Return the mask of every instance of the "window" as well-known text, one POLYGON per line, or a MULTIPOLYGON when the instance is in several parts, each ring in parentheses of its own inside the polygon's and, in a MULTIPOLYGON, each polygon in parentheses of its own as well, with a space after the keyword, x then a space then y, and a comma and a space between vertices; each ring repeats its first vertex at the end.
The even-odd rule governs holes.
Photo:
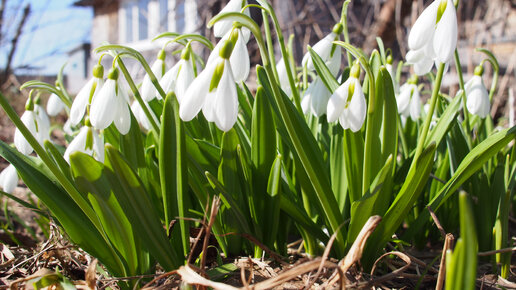
POLYGON ((140 0, 138 3, 138 34, 138 39, 140 40, 144 40, 148 38, 148 8, 149 0, 140 0))
POLYGON ((159 26, 158 31, 160 32, 164 32, 168 30, 168 0, 159 0, 159 26))
POLYGON ((179 33, 183 33, 185 29, 185 4, 184 0, 176 0, 175 20, 176 22, 175 32, 179 33))
POLYGON ((125 19, 125 42, 132 42, 133 40, 133 8, 134 4, 133 2, 129 2, 124 5, 125 19))

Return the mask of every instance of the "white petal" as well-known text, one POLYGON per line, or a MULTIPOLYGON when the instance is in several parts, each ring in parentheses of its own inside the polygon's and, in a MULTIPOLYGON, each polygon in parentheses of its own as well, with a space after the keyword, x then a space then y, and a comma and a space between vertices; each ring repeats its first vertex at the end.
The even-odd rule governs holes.
POLYGON ((72 141, 67 148, 63 156, 65 160, 69 163, 70 162, 69 157, 71 153, 78 151, 83 152, 87 154, 91 154, 91 150, 88 150, 84 147, 86 147, 86 143, 88 131, 91 128, 89 128, 85 126, 80 129, 80 130, 78 134, 72 141))
POLYGON ((13 165, 10 164, 10 165, 5 168, 0 174, 0 185, 5 193, 12 193, 17 186, 18 182, 18 175, 16 169, 13 165))
MULTIPOLYGON (((223 37, 227 32, 231 30, 233 22, 234 21, 228 20, 221 20, 223 21, 219 21, 214 24, 214 33, 215 37, 223 37)), ((241 8, 243 7, 242 5, 242 1, 240 0, 230 0, 226 6, 219 12, 219 14, 227 12, 240 12, 241 8)), ((246 6, 247 4, 247 0, 245 4, 246 6)), ((248 9, 245 10, 248 11, 248 9)))
MULTIPOLYGON (((328 61, 329 60, 333 42, 336 38, 337 35, 333 32, 332 32, 326 36, 314 45, 312 48, 321 58, 324 62, 328 61)), ((306 65, 308 70, 312 70, 311 71, 315 70, 312 59, 309 52, 307 52, 304 56, 302 62, 303 66, 306 65)))
POLYGON ((349 87, 352 78, 349 78, 346 82, 337 88, 330 98, 328 102, 327 109, 327 116, 328 122, 334 122, 338 120, 342 113, 345 107, 347 100, 349 92, 349 87))
POLYGON ((56 116, 57 115, 65 108, 65 104, 63 102, 56 94, 52 93, 49 98, 47 102, 47 107, 46 107, 48 115, 52 116, 56 116))
POLYGON ((282 57, 276 65, 276 67, 279 79, 280 86, 287 96, 291 96, 291 90, 286 68, 285 63, 283 57, 282 57))
POLYGON ((410 102, 410 115, 411 119, 415 121, 416 120, 419 118, 421 111, 421 102, 419 92, 416 85, 413 85, 414 87, 410 102))
POLYGON ((118 98, 119 103, 116 108, 117 112, 114 122, 116 127, 120 133, 120 134, 124 135, 128 133, 130 129, 131 125, 131 119, 128 105, 122 98, 118 98))
POLYGON ((317 77, 311 85, 313 88, 310 93, 311 93, 311 99, 310 108, 313 114, 317 117, 322 116, 326 111, 328 103, 331 93, 325 85, 321 78, 317 77))
POLYGON ((311 95, 312 88, 310 85, 305 92, 305 93, 303 96, 301 103, 302 110, 304 114, 308 114, 310 111, 310 106, 311 102, 312 94, 311 95))
POLYGON ((412 64, 414 65, 414 69, 415 73, 419 76, 427 74, 431 69, 434 63, 433 59, 430 57, 426 55, 425 48, 421 48, 423 49, 409 51, 406 56, 407 63, 412 64))
POLYGON ((457 20, 455 7, 452 0, 448 0, 445 10, 440 20, 437 25, 433 39, 433 48, 436 54, 437 60, 442 63, 447 63, 452 59, 454 52, 456 48, 457 40, 457 20))
POLYGON ((34 111, 36 119, 37 125, 37 136, 35 136, 40 144, 43 144, 44 141, 50 139, 50 129, 51 125, 50 120, 47 114, 43 108, 39 105, 35 104, 37 105, 34 105, 34 111))
POLYGON ((360 84, 357 79, 355 82, 355 89, 351 100, 347 109, 345 109, 349 126, 352 131, 355 132, 359 131, 362 127, 366 117, 366 103, 364 94, 360 84))
MULTIPOLYGON (((14 135, 14 143, 16 148, 23 154, 28 155, 32 153, 33 149, 32 147, 17 128, 14 135)), ((33 111, 25 111, 21 118, 21 120, 29 130, 32 135, 37 138, 37 134, 36 125, 35 115, 33 111)))
POLYGON ((326 64, 330 71, 333 76, 336 77, 340 69, 341 65, 342 51, 338 45, 335 49, 334 53, 331 57, 329 61, 326 62, 326 64))
POLYGON ((412 92, 411 92, 413 88, 412 85, 408 84, 403 84, 400 89, 400 93, 396 99, 397 103, 398 112, 404 116, 407 117, 409 113, 409 108, 410 100, 412 92))
POLYGON ((102 85, 102 80, 95 78, 91 78, 86 84, 79 92, 73 102, 71 107, 70 114, 70 120, 72 125, 77 125, 82 119, 86 110, 86 108, 90 100, 90 96, 91 92, 93 86, 95 86, 95 90, 93 94, 97 93, 102 85))
POLYGON ((104 162, 104 141, 103 139, 96 130, 93 130, 93 148, 94 156, 96 160, 102 163, 104 162))
POLYGON ((202 108, 202 111, 205 118, 208 122, 215 122, 216 118, 215 108, 216 94, 216 89, 206 95, 206 98, 202 108))
POLYGON ((245 81, 249 75, 250 65, 249 54, 240 28, 238 32, 239 36, 230 57, 231 66, 236 82, 239 83, 245 81))
POLYGON ((466 105, 469 112, 473 114, 477 115, 481 118, 485 118, 490 112, 490 104, 488 92, 484 85, 482 80, 480 76, 475 76, 465 85, 467 100, 466 105))
POLYGON ((224 71, 217 89, 215 100, 215 122, 218 128, 223 131, 226 132, 230 130, 236 122, 238 115, 238 98, 236 86, 235 82, 229 61, 225 59, 224 71))
POLYGON ((165 93, 166 94, 170 92, 175 90, 176 78, 177 80, 179 70, 184 60, 180 60, 179 62, 175 64, 172 68, 165 73, 160 81, 160 85, 163 89, 165 93))
POLYGON ((178 73, 176 84, 175 91, 176 96, 179 103, 180 104, 185 95, 186 91, 190 85, 193 81, 195 77, 193 66, 191 61, 189 60, 182 60, 183 62, 178 73))
POLYGON ((414 24, 409 34, 408 43, 410 50, 417 50, 421 48, 431 40, 435 30, 435 25, 437 17, 437 11, 440 1, 441 0, 435 0, 431 5, 426 8, 418 18, 414 24))
MULTIPOLYGON (((152 83, 148 74, 146 74, 142 82, 142 83, 140 90, 141 98, 147 102, 151 101, 156 95, 157 91, 155 87, 152 83)), ((163 68, 164 64, 163 60, 159 59, 157 59, 153 64, 151 67, 151 70, 159 82, 161 79, 163 75, 163 68)), ((161 98, 161 96, 158 97, 161 98)))
POLYGON ((90 119, 92 126, 100 130, 107 128, 113 121, 115 117, 114 108, 117 104, 116 87, 116 80, 108 79, 104 85, 101 90, 92 102, 90 110, 90 119))
POLYGON ((179 113, 182 120, 186 122, 192 120, 199 112, 203 106, 206 99, 207 94, 208 94, 212 77, 213 77, 214 71, 217 65, 217 62, 213 62, 207 66, 190 85, 186 91, 183 99, 181 102, 179 113))
POLYGON ((146 130, 150 130, 151 126, 151 125, 139 103, 136 100, 132 102, 131 109, 136 119, 146 130))

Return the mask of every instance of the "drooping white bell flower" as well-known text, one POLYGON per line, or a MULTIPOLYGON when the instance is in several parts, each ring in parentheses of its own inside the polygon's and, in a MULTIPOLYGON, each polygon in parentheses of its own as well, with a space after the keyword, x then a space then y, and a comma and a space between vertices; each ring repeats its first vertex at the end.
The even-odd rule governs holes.
MULTIPOLYGON (((342 24, 338 23, 334 27, 332 32, 315 44, 312 48, 321 58, 325 63, 329 69, 332 75, 336 77, 340 68, 341 64, 341 49, 334 44, 333 43, 334 41, 339 40, 339 36, 343 29, 342 24)), ((314 66, 313 61, 309 52, 307 52, 304 56, 302 60, 302 65, 307 67, 308 70, 312 71, 316 70, 314 66)))
POLYGON ((397 102, 398 112, 406 118, 410 116, 411 119, 415 121, 420 117, 421 111, 421 105, 422 105, 418 88, 417 83, 408 82, 400 87, 400 92, 396 99, 397 102))
MULTIPOLYGON (((31 95, 27 102, 26 106, 26 110, 23 114, 20 119, 30 132, 41 145, 45 140, 49 139, 50 122, 46 114, 41 106, 35 105, 31 95)), ((21 132, 16 127, 14 137, 14 143, 16 148, 23 154, 28 155, 33 152, 33 148, 25 138, 21 132)))
POLYGON ((430 71, 434 62, 443 63, 447 63, 452 59, 457 43, 457 20, 455 7, 452 0, 434 0, 431 5, 425 9, 416 21, 409 34, 408 43, 410 50, 406 55, 407 63, 414 65, 414 69, 417 75, 424 75, 430 71))
POLYGON ((89 126, 89 121, 86 121, 87 125, 82 127, 76 137, 72 141, 67 148, 63 156, 65 160, 69 163, 70 161, 70 154, 74 152, 79 151, 84 153, 90 155, 100 162, 104 162, 104 141, 102 137, 98 132, 98 131, 89 126))
MULTIPOLYGON (((214 24, 214 36, 221 38, 228 33, 232 29, 233 25, 233 20, 220 20, 214 24)), ((243 7, 247 5, 247 0, 230 0, 226 6, 218 14, 229 12, 240 12, 243 7)), ((245 28, 244 27, 243 31, 245 42, 246 44, 250 36, 250 32, 249 29, 245 28)), ((244 10, 244 14, 250 17, 249 9, 244 10)))
POLYGON ((464 87, 467 99, 466 106, 469 112, 478 116, 481 118, 485 118, 490 112, 490 103, 488 91, 483 82, 482 77, 483 70, 482 66, 478 66, 475 70, 474 76, 466 83, 464 87))
POLYGON ((0 174, 0 186, 4 192, 8 193, 12 193, 17 186, 18 182, 18 176, 16 168, 12 165, 11 164, 5 168, 0 174))
POLYGON ((350 129, 354 132, 358 131, 362 128, 366 115, 366 102, 364 94, 358 78, 360 74, 360 68, 358 64, 354 64, 351 70, 349 78, 333 93, 328 102, 327 109, 327 114, 328 122, 333 122, 338 119, 343 129, 350 129))
POLYGON ((60 98, 56 94, 52 93, 48 99, 46 109, 49 116, 54 116, 58 115, 61 111, 65 109, 66 106, 60 98))
POLYGON ((108 78, 97 96, 93 99, 90 110, 90 120, 92 125, 97 129, 102 130, 108 127, 112 123, 114 122, 116 127, 121 134, 127 134, 130 128, 131 120, 128 103, 128 96, 123 86, 118 84, 118 69, 114 68, 108 73, 108 78))
POLYGON ((77 126, 82 119, 85 113, 87 107, 92 101, 95 96, 100 90, 103 84, 103 78, 104 70, 102 65, 96 64, 93 69, 93 76, 78 93, 73 102, 70 111, 70 116, 69 118, 72 125, 77 126))
MULTIPOLYGON (((147 102, 152 101, 150 100, 154 99, 157 95, 159 100, 161 97, 157 92, 156 88, 152 82, 148 74, 146 74, 142 82, 140 89, 140 94, 143 100, 147 102)), ((151 65, 151 70, 157 79, 158 83, 160 81, 166 68, 165 63, 166 54, 164 50, 159 50, 156 61, 151 65)))
POLYGON ((329 99, 332 94, 325 85, 321 78, 318 75, 313 82, 309 86, 306 90, 301 102, 301 106, 304 114, 311 113, 317 117, 322 116, 326 111, 329 99))
POLYGON ((172 89, 175 92, 179 105, 184 97, 186 91, 195 78, 195 73, 193 65, 193 54, 189 45, 184 49, 182 54, 181 59, 178 63, 179 67, 178 68, 177 77, 175 83, 175 88, 172 89))
POLYGON ((400 90, 400 88, 396 77, 396 73, 392 65, 392 55, 389 55, 387 58, 387 63, 385 66, 391 78, 395 95, 397 96, 399 94, 400 90))
POLYGON ((238 114, 238 98, 236 85, 229 59, 233 49, 233 43, 229 40, 225 40, 225 45, 222 46, 219 52, 219 58, 209 63, 205 69, 192 83, 187 90, 181 103, 179 112, 180 116, 183 121, 189 121, 195 117, 202 108, 205 117, 208 121, 213 122, 223 131, 229 131, 237 120, 238 114))
POLYGON ((231 66, 235 80, 238 83, 245 81, 248 77, 250 69, 250 62, 249 55, 246 44, 247 44, 248 38, 246 39, 244 31, 242 27, 234 27, 234 29, 227 32, 217 44, 214 48, 207 61, 207 66, 212 62, 218 59, 221 47, 223 46, 226 40, 231 40, 234 44, 234 48, 229 60, 230 60, 231 66))

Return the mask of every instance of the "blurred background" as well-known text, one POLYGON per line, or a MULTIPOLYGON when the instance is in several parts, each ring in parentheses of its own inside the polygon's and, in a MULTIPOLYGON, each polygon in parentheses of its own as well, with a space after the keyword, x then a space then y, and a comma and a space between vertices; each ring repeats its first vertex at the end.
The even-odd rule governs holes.
MULTIPOLYGON (((19 92, 19 86, 28 80, 37 79, 53 84, 59 70, 64 66, 65 82, 70 93, 75 94, 90 76, 92 67, 98 60, 98 55, 92 54, 92 49, 106 42, 128 45, 142 52, 150 63, 154 61, 156 53, 164 42, 150 40, 161 32, 170 31, 181 33, 201 33, 214 40, 211 30, 206 29, 206 23, 226 4, 226 0, 0 0, 0 89, 18 104, 18 109, 22 110, 27 92, 19 92)), ((492 114, 495 118, 503 120, 508 114, 507 98, 510 88, 515 89, 516 41, 516 0, 461 0, 459 6, 459 51, 466 81, 483 57, 481 53, 475 52, 475 47, 489 48, 498 58, 501 68, 499 88, 492 106, 492 114)), ((410 28, 422 10, 432 2, 428 0, 353 0, 349 6, 348 21, 351 43, 369 52, 377 47, 376 36, 381 36, 386 47, 391 49, 396 62, 403 59, 407 51, 407 36, 410 28)), ((293 33, 295 57, 299 63, 306 50, 306 45, 314 43, 329 33, 334 24, 339 21, 343 0, 272 0, 286 39, 293 33)), ((0 111, 0 139, 12 142, 12 131, 6 130, 10 123, 0 111)), ((444 84, 451 94, 457 90, 458 80, 452 68, 444 84)), ((260 63, 260 58, 256 50, 256 43, 252 40, 249 44, 253 63, 260 63)), ((143 76, 141 66, 135 64, 130 66, 132 74, 143 76)), ((258 23, 262 18, 258 11, 251 11, 258 23)), ((487 86, 489 86, 490 66, 486 65, 487 86)), ((409 67, 404 67, 404 79, 411 73, 409 67)), ((111 66, 111 60, 106 58, 104 64, 111 66)), ((202 55, 208 52, 198 49, 202 55)))

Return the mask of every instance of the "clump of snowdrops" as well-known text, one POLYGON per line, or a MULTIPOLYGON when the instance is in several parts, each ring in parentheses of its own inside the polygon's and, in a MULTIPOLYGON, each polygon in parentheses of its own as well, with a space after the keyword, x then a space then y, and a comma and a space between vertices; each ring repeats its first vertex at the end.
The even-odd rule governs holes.
MULTIPOLYGON (((341 19, 327 36, 309 48, 301 63, 296 64, 270 4, 263 0, 257 5, 247 5, 246 0, 232 0, 209 24, 218 40, 215 45, 202 35, 165 33, 155 39, 169 39, 150 66, 138 51, 121 45, 107 44, 93 50, 101 58, 112 58, 112 67, 95 66, 88 84, 72 99, 59 78, 55 86, 34 81, 21 86, 32 91, 21 119, 1 95, 0 103, 16 126, 14 147, 0 142, 0 154, 13 165, 0 174, 0 184, 6 192, 14 189, 18 176, 47 207, 69 239, 97 258, 113 276, 130 276, 152 272, 157 263, 167 271, 184 265, 190 252, 190 230, 211 214, 210 202, 217 197, 222 201, 212 227, 222 256, 247 255, 263 257, 263 249, 243 238, 243 234, 251 236, 278 253, 286 253, 286 243, 291 236, 301 236, 308 255, 320 255, 334 234, 331 256, 342 259, 369 217, 379 215, 383 219, 367 242, 361 263, 368 269, 396 234, 403 241, 417 246, 442 239, 431 220, 427 207, 436 212, 446 230, 460 236, 454 251, 448 254, 447 287, 454 289, 474 287, 478 251, 497 250, 509 246, 508 222, 515 176, 514 128, 496 128, 489 113, 497 82, 498 63, 488 50, 478 49, 486 58, 476 67, 474 76, 465 82, 457 50, 457 17, 453 0, 435 0, 425 9, 409 32, 407 60, 396 65, 390 52, 378 38, 378 49, 367 55, 348 40, 346 14, 349 1, 344 2, 341 19), (51 141, 49 115, 63 111, 70 117, 63 128, 68 141, 65 147, 51 141), (256 65, 256 91, 249 90, 250 63, 247 42, 257 41, 262 64, 256 65), (457 69, 460 91, 454 96, 447 95, 440 85, 452 66, 457 69), (124 65, 127 58, 138 59, 147 74, 138 85, 124 65), (181 47, 180 58, 171 68, 167 67, 170 46, 181 47), (250 17, 249 8, 260 8, 264 21, 263 31, 250 17), (483 67, 490 64, 495 74, 489 91, 484 84, 483 67), (212 53, 204 61, 191 46, 198 42, 212 53), (50 93, 47 110, 41 106, 40 93, 50 93), (422 90, 421 79, 431 82, 431 93, 422 90), (458 201, 457 192, 465 192, 458 201)), ((492 256, 504 277, 508 276, 510 254, 492 256)))

